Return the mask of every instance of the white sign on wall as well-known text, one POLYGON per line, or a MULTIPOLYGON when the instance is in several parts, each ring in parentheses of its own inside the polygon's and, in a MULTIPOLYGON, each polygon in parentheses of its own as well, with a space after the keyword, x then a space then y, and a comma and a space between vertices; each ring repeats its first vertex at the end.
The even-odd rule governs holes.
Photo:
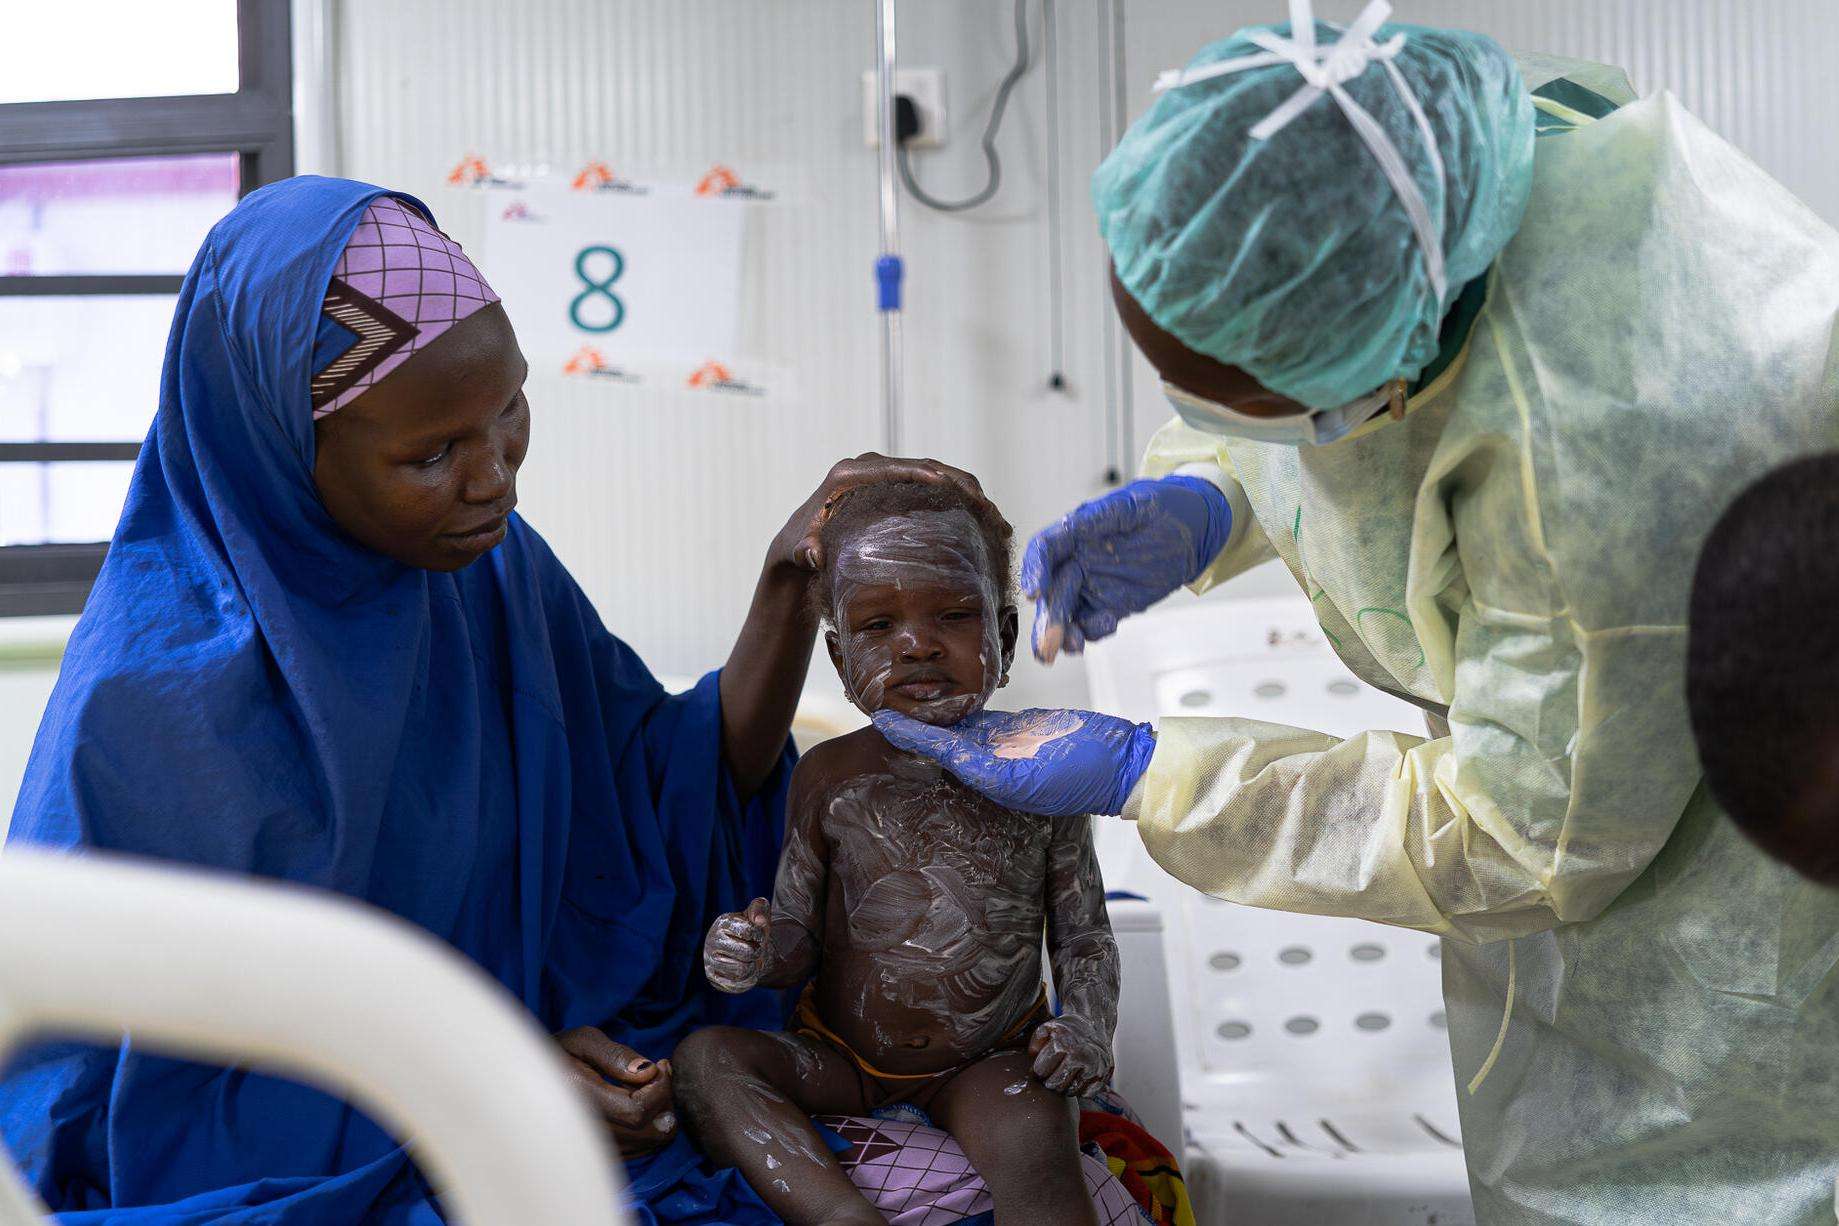
POLYGON ((662 371, 690 370, 707 361, 731 360, 738 347, 745 203, 661 187, 642 192, 578 191, 557 182, 489 193, 485 263, 533 370, 558 374, 589 361, 605 371, 662 371))

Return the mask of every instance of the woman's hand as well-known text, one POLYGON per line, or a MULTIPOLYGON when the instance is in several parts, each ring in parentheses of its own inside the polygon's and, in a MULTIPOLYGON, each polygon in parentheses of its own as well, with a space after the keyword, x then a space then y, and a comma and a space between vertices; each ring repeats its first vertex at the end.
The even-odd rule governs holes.
POLYGON ((623 1158, 639 1157, 668 1145, 676 1135, 678 1123, 674 1110, 669 1060, 654 1062, 627 1046, 613 1040, 597 1027, 584 1026, 556 1035, 576 1081, 594 1112, 603 1119, 623 1158))
POLYGON ((768 567, 789 565, 807 573, 819 571, 823 564, 819 534, 837 500, 845 493, 860 486, 889 481, 902 481, 956 485, 976 502, 987 502, 976 476, 932 459, 887 457, 871 452, 835 463, 813 494, 793 513, 774 541, 768 556, 768 567))
POLYGON ((738 790, 744 798, 758 791, 780 761, 806 676, 815 639, 816 619, 809 598, 811 580, 823 565, 819 534, 837 500, 848 490, 888 480, 956 485, 979 503, 986 500, 974 476, 934 460, 893 458, 867 453, 835 464, 820 485, 792 515, 772 541, 749 613, 720 677, 725 759, 738 790))

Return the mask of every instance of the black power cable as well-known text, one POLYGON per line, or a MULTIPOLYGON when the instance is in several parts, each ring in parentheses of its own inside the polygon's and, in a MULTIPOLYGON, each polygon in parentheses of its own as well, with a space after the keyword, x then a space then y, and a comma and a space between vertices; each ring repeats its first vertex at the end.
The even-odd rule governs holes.
MULTIPOLYGON (((941 212, 960 212, 982 205, 994 196, 1001 183, 1001 165, 995 142, 1012 91, 1026 73, 1029 66, 1026 20, 1026 0, 1015 0, 1014 13, 1017 53, 1015 63, 999 85, 981 142, 988 169, 988 179, 983 189, 960 201, 942 201, 930 195, 914 180, 908 161, 907 140, 918 131, 917 113, 915 109, 910 128, 902 135, 897 111, 897 165, 906 190, 922 205, 941 212)), ((903 97, 897 100, 897 108, 903 101, 910 110, 913 104, 903 97)))

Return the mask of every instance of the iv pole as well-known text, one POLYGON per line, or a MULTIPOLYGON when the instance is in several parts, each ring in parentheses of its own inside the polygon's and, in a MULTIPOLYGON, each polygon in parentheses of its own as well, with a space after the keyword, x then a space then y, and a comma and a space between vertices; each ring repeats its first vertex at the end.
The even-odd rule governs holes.
POLYGON ((879 207, 880 253, 875 265, 878 309, 882 320, 881 357, 884 454, 900 454, 901 396, 901 289, 903 266, 899 251, 899 185, 896 162, 894 89, 896 61, 895 0, 876 0, 876 20, 879 150, 879 207))

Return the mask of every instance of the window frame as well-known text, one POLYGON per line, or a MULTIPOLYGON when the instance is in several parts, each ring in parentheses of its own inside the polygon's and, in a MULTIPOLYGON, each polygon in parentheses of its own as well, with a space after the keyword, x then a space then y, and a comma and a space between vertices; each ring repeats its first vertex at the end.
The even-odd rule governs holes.
MULTIPOLYGON (((237 0, 239 89, 233 94, 14 103, 0 105, 0 165, 229 152, 239 155, 239 196, 294 173, 293 73, 289 0, 237 0)), ((109 546, 102 542, 0 546, 0 617, 80 613, 109 546)), ((174 295, 183 285, 181 274, 0 275, 0 296, 174 295)), ((136 459, 140 441, 65 443, 33 442, 0 443, 0 464, 136 459)))

